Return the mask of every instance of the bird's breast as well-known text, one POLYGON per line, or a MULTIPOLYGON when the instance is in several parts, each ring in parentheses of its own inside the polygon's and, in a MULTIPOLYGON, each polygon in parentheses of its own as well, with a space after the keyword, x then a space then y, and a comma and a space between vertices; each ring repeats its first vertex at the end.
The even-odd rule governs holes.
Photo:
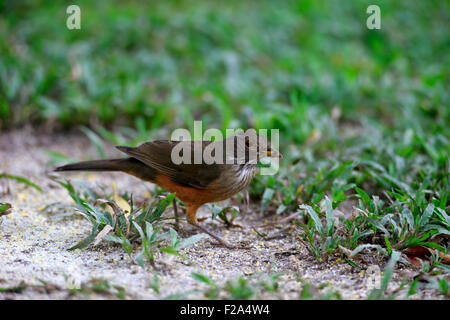
POLYGON ((257 170, 257 165, 252 165, 246 164, 244 165, 228 165, 223 169, 221 174, 218 179, 209 185, 207 188, 211 190, 211 194, 214 194, 216 199, 210 202, 224 200, 230 197, 246 188, 251 181, 255 175, 257 170))
POLYGON ((174 182, 168 177, 164 175, 158 175, 155 182, 163 188, 170 192, 174 192, 181 201, 201 205, 205 203, 221 201, 229 198, 244 189, 251 181, 256 173, 257 167, 256 165, 247 165, 223 165, 220 176, 204 188, 196 188, 183 186, 174 182))

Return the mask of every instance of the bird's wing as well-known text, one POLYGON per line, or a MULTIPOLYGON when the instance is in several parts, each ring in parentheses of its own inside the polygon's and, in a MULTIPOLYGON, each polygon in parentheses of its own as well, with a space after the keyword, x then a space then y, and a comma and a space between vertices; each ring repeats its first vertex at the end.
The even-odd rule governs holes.
MULTIPOLYGON (((207 164, 203 163, 199 164, 176 164, 172 162, 172 151, 174 147, 180 143, 180 141, 158 140, 145 143, 135 148, 125 147, 118 147, 118 149, 139 160, 145 164, 155 169, 161 173, 169 177, 173 181, 182 185, 197 188, 204 188, 206 187, 220 176, 220 165, 216 164, 207 164)), ((211 142, 205 141, 201 143, 203 148, 211 142)), ((193 153, 193 148, 191 148, 192 152, 191 157, 191 161, 194 162, 193 153)), ((182 142, 186 143, 190 142, 182 142)))

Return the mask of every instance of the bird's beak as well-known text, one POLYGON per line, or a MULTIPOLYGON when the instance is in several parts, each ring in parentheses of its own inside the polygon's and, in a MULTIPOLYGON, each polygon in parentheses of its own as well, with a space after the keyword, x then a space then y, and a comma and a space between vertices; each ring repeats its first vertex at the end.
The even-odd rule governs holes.
POLYGON ((278 151, 273 149, 271 151, 267 151, 267 155, 268 157, 277 158, 277 157, 281 159, 282 158, 283 158, 282 154, 278 151))

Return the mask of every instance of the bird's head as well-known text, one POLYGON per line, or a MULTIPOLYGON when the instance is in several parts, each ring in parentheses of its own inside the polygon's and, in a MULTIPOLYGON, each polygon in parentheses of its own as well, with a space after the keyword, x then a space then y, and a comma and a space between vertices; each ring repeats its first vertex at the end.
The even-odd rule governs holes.
POLYGON ((261 159, 268 157, 275 158, 283 158, 280 152, 272 146, 265 136, 257 134, 254 130, 248 130, 244 133, 240 133, 233 136, 234 141, 235 145, 235 158, 240 159, 245 159, 245 163, 255 163, 261 159))

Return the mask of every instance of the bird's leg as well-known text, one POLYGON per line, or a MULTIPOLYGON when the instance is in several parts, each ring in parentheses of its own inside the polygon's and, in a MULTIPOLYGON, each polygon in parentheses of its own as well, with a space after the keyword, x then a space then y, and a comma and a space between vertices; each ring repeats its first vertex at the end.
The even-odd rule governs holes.
POLYGON ((176 231, 179 231, 179 215, 177 206, 175 197, 173 200, 173 207, 175 219, 175 227, 176 231))
POLYGON ((221 238, 215 234, 199 224, 196 217, 196 213, 199 206, 191 206, 187 205, 187 209, 186 216, 188 222, 192 225, 204 232, 213 238, 218 241, 219 244, 227 248, 232 249, 250 249, 246 247, 234 246, 229 244, 221 238))

